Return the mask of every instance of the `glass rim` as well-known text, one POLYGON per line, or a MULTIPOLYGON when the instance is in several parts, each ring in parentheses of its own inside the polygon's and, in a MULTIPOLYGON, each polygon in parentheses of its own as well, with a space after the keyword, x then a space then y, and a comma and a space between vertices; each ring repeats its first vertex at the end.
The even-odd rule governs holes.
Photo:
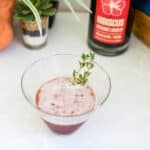
POLYGON ((108 83, 108 89, 107 93, 105 97, 102 101, 103 102, 97 102, 95 107, 92 109, 81 114, 73 115, 62 116, 57 114, 52 114, 40 109, 40 108, 35 106, 34 103, 31 102, 29 97, 27 95, 23 87, 23 83, 24 77, 30 68, 35 64, 45 59, 50 57, 61 56, 72 56, 77 57, 81 56, 76 54, 62 53, 58 53, 56 54, 51 54, 38 59, 34 61, 26 67, 21 76, 21 90, 27 102, 33 107, 40 112, 45 114, 51 116, 62 118, 71 118, 80 117, 91 113, 97 109, 97 107, 102 106, 107 100, 110 95, 111 91, 111 79, 108 72, 99 64, 95 61, 94 62, 94 63, 100 70, 104 72, 107 77, 108 83))

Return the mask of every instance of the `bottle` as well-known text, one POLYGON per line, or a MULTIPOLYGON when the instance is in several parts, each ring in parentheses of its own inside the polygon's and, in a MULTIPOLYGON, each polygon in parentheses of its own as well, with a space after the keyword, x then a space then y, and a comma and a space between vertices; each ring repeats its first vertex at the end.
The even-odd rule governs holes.
POLYGON ((91 0, 91 7, 92 13, 90 14, 89 23, 88 44, 91 49, 96 52, 103 55, 110 56, 114 56, 122 53, 128 49, 130 36, 132 29, 134 14, 133 0, 91 0))

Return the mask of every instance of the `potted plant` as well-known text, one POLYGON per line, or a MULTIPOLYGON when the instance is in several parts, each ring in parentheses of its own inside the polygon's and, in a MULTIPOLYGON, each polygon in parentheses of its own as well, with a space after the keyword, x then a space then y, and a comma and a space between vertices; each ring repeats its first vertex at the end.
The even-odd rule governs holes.
POLYGON ((25 45, 31 48, 40 48, 44 46, 46 44, 48 35, 48 20, 49 16, 51 16, 55 15, 56 11, 56 9, 54 9, 52 5, 51 0, 21 0, 17 2, 17 3, 14 10, 14 19, 19 21, 20 23, 20 28, 22 32, 22 38, 25 45))

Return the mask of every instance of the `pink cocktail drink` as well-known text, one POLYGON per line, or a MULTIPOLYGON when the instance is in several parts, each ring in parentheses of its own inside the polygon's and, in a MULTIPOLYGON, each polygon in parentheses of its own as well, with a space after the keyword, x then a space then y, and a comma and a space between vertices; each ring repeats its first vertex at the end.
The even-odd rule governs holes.
MULTIPOLYGON (((83 114, 90 111, 95 108, 96 102, 95 95, 93 90, 88 84, 83 86, 79 85, 72 85, 72 79, 67 77, 60 77, 50 80, 43 84, 41 86, 37 92, 36 97, 36 106, 43 111, 51 115, 53 115, 61 117, 72 117, 83 114)), ((85 120, 81 122, 65 124, 61 123, 60 124, 43 119, 48 126, 50 128, 54 131, 58 133, 62 133, 64 134, 71 133, 81 126, 85 121, 85 120)))

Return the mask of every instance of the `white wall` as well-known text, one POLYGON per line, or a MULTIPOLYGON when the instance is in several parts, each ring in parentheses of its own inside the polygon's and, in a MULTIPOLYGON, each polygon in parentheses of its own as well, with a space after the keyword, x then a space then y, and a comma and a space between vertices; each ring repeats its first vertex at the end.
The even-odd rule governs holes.
MULTIPOLYGON (((70 0, 73 5, 74 6, 76 10, 80 11, 84 11, 83 8, 80 7, 75 0, 70 0)), ((66 6, 63 1, 64 0, 59 0, 61 1, 60 4, 60 10, 68 11, 66 10, 68 10, 66 6)), ((90 0, 82 0, 88 7, 90 4, 90 0)))

